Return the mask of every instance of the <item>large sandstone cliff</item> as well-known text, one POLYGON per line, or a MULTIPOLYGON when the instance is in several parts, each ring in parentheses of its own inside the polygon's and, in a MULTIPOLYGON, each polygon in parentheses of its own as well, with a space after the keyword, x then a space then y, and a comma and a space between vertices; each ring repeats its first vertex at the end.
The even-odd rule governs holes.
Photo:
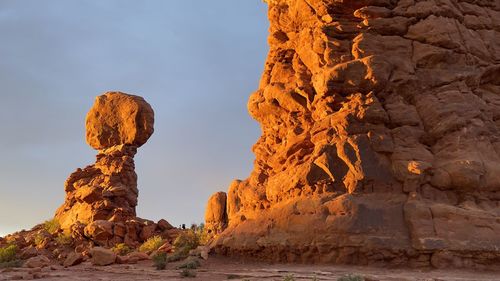
POLYGON ((213 245, 217 252, 230 255, 243 254, 283 261, 406 264, 417 266, 489 267, 500 264, 500 4, 498 0, 372 0, 352 1, 330 0, 269 0, 270 50, 258 91, 251 95, 248 104, 249 113, 262 125, 262 135, 253 148, 256 157, 254 170, 247 180, 232 182, 226 197, 220 194, 211 198, 206 217, 207 228, 217 235, 213 245))

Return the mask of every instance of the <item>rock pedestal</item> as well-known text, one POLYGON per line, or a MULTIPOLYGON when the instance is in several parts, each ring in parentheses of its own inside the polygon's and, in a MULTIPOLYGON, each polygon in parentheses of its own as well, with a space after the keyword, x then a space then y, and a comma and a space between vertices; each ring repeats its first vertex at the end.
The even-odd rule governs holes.
POLYGON ((217 252, 230 255, 243 254, 281 261, 371 264, 386 263, 396 265, 488 268, 500 264, 500 79, 500 1, 384 0, 346 1, 320 0, 269 0, 270 50, 259 88, 249 99, 248 108, 251 115, 261 124, 263 133, 253 148, 256 158, 254 170, 247 180, 233 182, 227 194, 228 227, 218 236, 213 245, 217 252))
POLYGON ((84 237, 92 239, 96 244, 107 246, 124 242, 132 245, 148 238, 155 232, 156 224, 136 217, 136 210, 138 193, 136 172, 133 159, 138 147, 144 144, 153 133, 154 115, 152 108, 143 98, 118 92, 109 92, 97 98, 86 119, 86 138, 89 145, 98 150, 96 163, 83 169, 77 169, 67 180, 65 184, 66 198, 64 203, 57 211, 55 216, 64 231, 71 232, 74 237, 84 237), (144 233, 144 229, 149 230, 144 233))

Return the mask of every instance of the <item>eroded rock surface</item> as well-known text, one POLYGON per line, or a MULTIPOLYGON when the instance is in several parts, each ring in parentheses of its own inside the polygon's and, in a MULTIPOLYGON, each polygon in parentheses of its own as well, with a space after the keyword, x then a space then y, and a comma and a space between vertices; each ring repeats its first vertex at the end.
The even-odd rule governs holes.
POLYGON ((97 97, 94 105, 88 113, 86 119, 86 139, 88 144, 95 149, 104 149, 119 145, 129 145, 139 147, 146 143, 146 142, 153 133, 154 129, 154 113, 151 107, 142 97, 116 92, 109 92, 97 97))
POLYGON ((152 108, 143 98, 118 92, 109 92, 97 97, 93 106, 87 115, 86 124, 87 143, 98 151, 95 164, 76 170, 67 180, 65 184, 66 197, 64 203, 57 211, 55 217, 64 231, 70 232, 73 237, 91 238, 97 245, 110 246, 120 243, 135 245, 153 236, 158 231, 163 231, 153 222, 137 218, 135 209, 137 205, 138 192, 134 161, 134 156, 137 152, 138 147, 144 144, 153 133, 154 114, 152 108))
POLYGON ((261 124, 263 134, 253 148, 256 157, 254 170, 248 179, 232 183, 227 194, 228 227, 213 243, 215 250, 224 254, 244 254, 281 261, 328 262, 365 264, 389 263, 395 265, 492 268, 500 264, 500 73, 500 2, 492 0, 477 1, 443 0, 374 0, 352 1, 316 0, 269 0, 270 50, 259 88, 249 99, 248 111, 261 124))

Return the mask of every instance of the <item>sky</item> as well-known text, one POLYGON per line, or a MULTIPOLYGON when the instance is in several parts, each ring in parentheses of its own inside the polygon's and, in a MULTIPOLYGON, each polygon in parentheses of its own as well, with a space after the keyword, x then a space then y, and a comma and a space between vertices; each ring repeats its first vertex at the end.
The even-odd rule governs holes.
POLYGON ((138 216, 156 221, 163 217, 174 225, 202 223, 207 199, 215 191, 226 191, 232 179, 246 179, 252 169, 254 157, 250 149, 260 135, 259 124, 248 116, 246 105, 249 95, 257 89, 268 49, 266 5, 259 0, 147 0, 92 0, 1 0, 0 5, 0 121, 0 236, 31 227, 52 217, 64 200, 64 181, 74 170, 94 163, 96 152, 85 143, 85 116, 96 96, 108 91, 121 91, 142 96, 151 104, 155 112, 155 132, 135 157, 139 191, 138 216))

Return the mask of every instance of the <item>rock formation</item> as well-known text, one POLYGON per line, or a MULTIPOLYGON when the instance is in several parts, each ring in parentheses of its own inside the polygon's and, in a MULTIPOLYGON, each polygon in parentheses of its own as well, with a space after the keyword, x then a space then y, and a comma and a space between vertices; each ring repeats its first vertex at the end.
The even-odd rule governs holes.
POLYGON ((489 268, 500 263, 500 78, 500 2, 495 0, 373 0, 351 1, 325 0, 268 0, 270 25, 270 50, 259 88, 249 99, 248 111, 262 126, 262 135, 253 148, 256 157, 254 170, 247 180, 232 182, 225 202, 211 198, 207 212, 207 225, 226 225, 225 216, 218 212, 226 208, 228 226, 212 243, 216 252, 231 255, 248 255, 281 261, 408 265, 417 266, 489 268))
POLYGON ((96 98, 95 103, 87 115, 86 122, 86 138, 89 145, 98 151, 96 163, 83 169, 77 169, 67 180, 65 184, 66 198, 64 203, 57 211, 55 217, 60 224, 62 229, 71 233, 73 237, 86 237, 103 246, 108 246, 124 242, 131 245, 144 240, 152 236, 157 228, 155 223, 137 218, 135 209, 138 195, 137 180, 133 158, 138 148, 145 143, 153 133, 154 115, 152 108, 143 98, 118 92, 109 92, 96 98))

